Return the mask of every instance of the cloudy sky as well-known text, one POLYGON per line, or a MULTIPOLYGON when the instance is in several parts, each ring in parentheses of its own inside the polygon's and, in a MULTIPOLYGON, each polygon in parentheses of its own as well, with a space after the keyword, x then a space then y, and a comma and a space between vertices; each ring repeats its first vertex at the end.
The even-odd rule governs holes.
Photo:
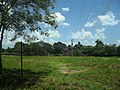
MULTIPOLYGON (((41 36, 40 36, 39 32, 35 32, 34 34, 38 36, 39 40, 43 40, 47 42, 52 43, 59 41, 64 42, 62 43, 70 44, 70 42, 73 38, 74 42, 74 44, 78 42, 79 40, 82 44, 87 45, 92 45, 96 44, 93 42, 97 39, 101 39, 104 43, 109 44, 115 44, 119 45, 120 43, 120 4, 120 0, 57 0, 56 4, 55 5, 55 9, 51 11, 54 12, 57 17, 56 20, 58 21, 59 25, 60 26, 56 29, 51 28, 49 25, 42 23, 39 24, 42 26, 44 26, 45 29, 48 29, 49 35, 49 37, 41 36)), ((6 31, 7 36, 6 34, 5 38, 3 45, 5 47, 11 47, 15 44, 12 42, 11 42, 8 40, 6 38, 11 38, 12 33, 7 33, 6 31)), ((18 39, 17 41, 21 40, 22 39, 18 39)))

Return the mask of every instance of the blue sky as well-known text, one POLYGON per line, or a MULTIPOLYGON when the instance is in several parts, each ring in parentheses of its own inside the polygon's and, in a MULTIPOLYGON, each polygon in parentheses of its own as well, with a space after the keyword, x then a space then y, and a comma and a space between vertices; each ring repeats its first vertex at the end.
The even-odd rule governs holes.
POLYGON ((68 25, 59 26, 57 29, 62 36, 58 39, 56 40, 60 41, 59 40, 64 42, 68 44, 71 39, 74 39, 75 43, 77 43, 79 41, 84 44, 88 44, 93 45, 95 39, 99 39, 103 40, 106 44, 111 44, 115 43, 116 44, 120 44, 120 7, 120 0, 58 0, 55 5, 55 12, 59 13, 63 16, 65 17, 65 23, 68 23, 68 25), (95 24, 92 26, 90 25, 95 24), (66 9, 68 10, 65 10, 66 9))
MULTIPOLYGON (((74 41, 74 44, 80 41, 82 44, 87 45, 95 45, 94 41, 97 39, 101 39, 105 44, 115 44, 119 45, 120 43, 120 4, 120 0, 57 0, 57 1, 55 4, 55 9, 51 11, 54 12, 57 17, 56 20, 58 21, 59 25, 60 26, 56 29, 51 28, 49 25, 42 23, 39 24, 45 27, 43 28, 45 29, 49 29, 49 37, 43 36, 40 35, 39 32, 32 33, 32 35, 37 35, 39 39, 39 41, 44 40, 42 41, 48 42, 52 44, 55 42, 61 41, 62 42, 68 44, 66 45, 70 44, 71 39, 75 40, 74 41)), ((4 47, 13 47, 13 46, 15 43, 8 41, 10 40, 4 39, 3 46, 4 47)), ((7 33, 6 31, 6 34, 10 34, 5 37, 6 38, 11 38, 11 33, 7 33)), ((22 40, 21 39, 21 38, 17 40, 18 41, 22 40)))

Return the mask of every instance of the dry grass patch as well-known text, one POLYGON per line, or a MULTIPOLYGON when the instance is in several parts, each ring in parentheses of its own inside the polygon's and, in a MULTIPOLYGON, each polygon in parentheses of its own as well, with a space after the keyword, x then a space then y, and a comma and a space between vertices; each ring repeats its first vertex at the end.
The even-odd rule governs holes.
POLYGON ((37 63, 38 61, 38 63, 43 61, 35 60, 23 60, 23 62, 27 62, 32 63, 33 62, 37 63))
POLYGON ((60 67, 59 71, 64 74, 69 74, 80 73, 85 72, 90 70, 90 69, 78 70, 71 70, 68 68, 64 66, 62 67, 60 67))

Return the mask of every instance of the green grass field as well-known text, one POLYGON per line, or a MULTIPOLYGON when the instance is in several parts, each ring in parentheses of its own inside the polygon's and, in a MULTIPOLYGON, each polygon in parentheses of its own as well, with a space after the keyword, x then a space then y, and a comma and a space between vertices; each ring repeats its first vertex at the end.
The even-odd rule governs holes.
POLYGON ((24 75, 22 79, 20 77, 20 57, 16 56, 3 56, 3 63, 5 80, 3 82, 1 88, 4 90, 15 90, 13 89, 19 90, 23 89, 24 90, 120 90, 120 58, 114 57, 65 57, 63 56, 57 57, 45 56, 47 57, 35 56, 27 56, 23 57, 24 69, 24 75))

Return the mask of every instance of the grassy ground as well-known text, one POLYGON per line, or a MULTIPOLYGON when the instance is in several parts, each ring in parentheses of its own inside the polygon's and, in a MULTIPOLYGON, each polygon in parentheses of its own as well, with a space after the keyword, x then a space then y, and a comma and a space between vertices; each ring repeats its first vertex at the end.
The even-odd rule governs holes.
POLYGON ((0 88, 1 88, 4 90, 15 90, 13 89, 20 90, 22 89, 27 90, 119 90, 120 88, 120 58, 114 57, 61 57, 63 56, 58 57, 54 57, 46 56, 48 57, 31 56, 27 56, 23 57, 24 61, 23 60, 24 66, 24 75, 22 79, 21 80, 20 73, 20 57, 16 56, 3 56, 4 77, 4 79, 0 88))

